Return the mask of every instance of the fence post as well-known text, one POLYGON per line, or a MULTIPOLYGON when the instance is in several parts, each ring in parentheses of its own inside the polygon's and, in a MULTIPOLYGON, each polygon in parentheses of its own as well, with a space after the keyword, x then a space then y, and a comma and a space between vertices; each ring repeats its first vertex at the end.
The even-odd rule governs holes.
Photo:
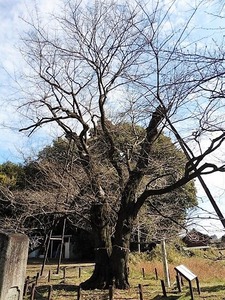
POLYGON ((113 300, 114 289, 113 285, 110 285, 109 288, 109 300, 113 300))
POLYGON ((29 277, 28 275, 25 281, 23 293, 23 296, 26 296, 27 294, 28 287, 29 281, 29 277))
POLYGON ((143 297, 143 293, 142 286, 140 283, 138 286, 139 292, 140 300, 144 300, 143 297))
POLYGON ((66 267, 64 267, 63 270, 63 280, 65 284, 66 274, 66 267))
POLYGON ((48 298, 46 299, 51 300, 52 290, 52 285, 50 285, 48 291, 48 298))
POLYGON ((82 290, 80 286, 78 287, 77 296, 77 300, 82 300, 82 290))
POLYGON ((80 279, 81 275, 81 268, 80 266, 78 270, 79 275, 78 275, 80 279))
POLYGON ((167 295, 165 285, 164 280, 161 280, 161 285, 164 298, 165 297, 167 297, 167 295))
POLYGON ((155 277, 157 281, 158 279, 158 275, 157 268, 155 268, 155 277))
POLYGON ((33 283, 31 289, 31 291, 30 300, 34 300, 35 292, 36 283, 33 283))
POLYGON ((51 270, 49 270, 48 275, 48 282, 52 281, 51 280, 51 270))
POLYGON ((37 271, 36 280, 36 285, 37 285, 39 277, 40 277, 40 273, 38 272, 37 271))
POLYGON ((146 269, 142 268, 142 274, 144 280, 145 278, 145 270, 146 269))

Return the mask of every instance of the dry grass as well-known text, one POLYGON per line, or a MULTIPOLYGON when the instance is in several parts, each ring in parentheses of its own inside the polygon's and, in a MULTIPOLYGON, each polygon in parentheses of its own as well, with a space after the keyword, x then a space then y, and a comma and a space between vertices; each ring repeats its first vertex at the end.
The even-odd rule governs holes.
MULTIPOLYGON (((184 285, 182 289, 182 293, 178 293, 175 284, 176 280, 174 267, 182 263, 198 276, 200 283, 201 291, 201 295, 197 295, 196 285, 193 281, 195 299, 208 300, 220 300, 225 299, 225 260, 219 259, 220 256, 215 249, 214 253, 204 252, 197 253, 195 256, 189 257, 182 256, 175 254, 174 258, 169 257, 169 267, 171 283, 171 287, 167 289, 167 299, 176 299, 185 300, 190 299, 190 294, 187 282, 184 281, 184 285)), ((162 263, 159 259, 147 260, 142 258, 136 259, 131 259, 130 268, 130 280, 131 288, 127 291, 115 290, 115 300, 130 299, 136 300, 140 299, 138 288, 138 284, 143 284, 144 300, 155 299, 153 300, 163 299, 160 279, 163 279, 163 267, 162 263), (156 280, 155 268, 157 271, 159 280, 156 280)), ((64 283, 62 269, 59 275, 55 274, 51 275, 51 280, 49 284, 47 279, 49 269, 54 273, 56 270, 56 264, 47 265, 43 276, 38 280, 38 292, 35 299, 47 299, 47 287, 52 284, 53 288, 52 300, 62 300, 66 299, 71 300, 77 299, 77 286, 83 281, 90 276, 93 269, 91 266, 82 268, 81 276, 79 278, 79 266, 74 264, 65 264, 61 267, 68 267, 66 271, 66 280, 64 283)), ((90 296, 88 299, 109 299, 105 296, 107 292, 97 291, 84 292, 90 296), (101 298, 95 298, 102 293, 101 298)), ((28 264, 27 273, 30 276, 35 276, 40 269, 41 264, 28 264)), ((23 299, 29 299, 28 296, 23 299)))
MULTIPOLYGON (((197 257, 192 257, 190 258, 183 258, 183 260, 178 264, 170 263, 169 266, 170 271, 170 275, 173 280, 175 280, 176 271, 175 273, 174 268, 174 267, 180 264, 184 265, 191 270, 194 274, 198 275, 200 281, 205 283, 210 282, 217 282, 221 280, 223 282, 225 279, 225 260, 219 260, 215 261, 207 259, 197 257)), ((154 269, 156 268, 160 278, 163 278, 163 267, 162 262, 158 261, 153 261, 155 262, 143 262, 138 264, 136 268, 140 269, 144 268, 146 274, 152 274, 154 273, 154 269)))

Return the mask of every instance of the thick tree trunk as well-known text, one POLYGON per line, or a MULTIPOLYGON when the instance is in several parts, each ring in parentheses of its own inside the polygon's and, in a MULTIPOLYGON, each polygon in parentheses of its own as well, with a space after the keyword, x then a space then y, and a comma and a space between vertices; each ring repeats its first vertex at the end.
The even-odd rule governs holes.
POLYGON ((125 289, 129 288, 129 283, 128 279, 129 273, 129 261, 130 241, 130 237, 133 225, 134 220, 133 216, 129 212, 129 208, 121 207, 119 213, 116 227, 112 253, 111 258, 111 265, 115 287, 119 289, 125 289))
POLYGON ((95 267, 94 271, 92 275, 89 279, 80 284, 83 289, 101 289, 108 288, 111 283, 112 285, 112 277, 110 269, 110 258, 112 250, 111 239, 111 233, 109 223, 109 218, 108 203, 98 203, 100 204, 93 203, 91 210, 91 215, 92 231, 94 236, 95 244, 95 267))
POLYGON ((113 250, 110 261, 112 274, 113 274, 113 282, 115 287, 119 289, 128 289, 130 285, 129 284, 128 275, 129 277, 129 245, 125 245, 123 241, 123 246, 118 246, 116 243, 113 247, 113 250))
POLYGON ((109 257, 108 253, 106 249, 99 249, 96 254, 95 263, 95 268, 91 277, 80 285, 83 289, 87 290, 98 289, 105 289, 109 287, 112 283, 110 272, 110 268, 109 257))
POLYGON ((92 210, 92 221, 93 231, 95 235, 96 247, 96 263, 94 271, 91 277, 85 282, 81 283, 81 287, 84 289, 102 289, 107 288, 112 285, 119 289, 125 289, 129 288, 129 283, 128 279, 129 271, 129 256, 130 236, 134 219, 129 215, 128 217, 126 210, 120 210, 117 223, 115 235, 113 241, 113 247, 111 244, 111 238, 110 229, 108 223, 106 222, 108 214, 105 204, 95 206, 92 210))

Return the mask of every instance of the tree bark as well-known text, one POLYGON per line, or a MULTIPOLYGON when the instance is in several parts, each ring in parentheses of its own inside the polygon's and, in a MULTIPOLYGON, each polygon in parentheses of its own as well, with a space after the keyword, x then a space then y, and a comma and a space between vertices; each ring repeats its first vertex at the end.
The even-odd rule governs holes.
MULTIPOLYGON (((113 281, 116 288, 121 289, 128 289, 130 285, 128 280, 129 274, 129 260, 130 238, 131 230, 127 231, 126 224, 122 229, 119 234, 115 237, 111 258, 110 260, 112 273, 113 275, 113 281), (123 229, 125 226, 127 233, 125 234, 123 233, 123 229)), ((126 222, 124 219, 124 225, 126 222)))
POLYGON ((102 204, 94 205, 92 209, 92 221, 93 231, 95 235, 96 246, 95 251, 95 261, 96 263, 94 271, 90 278, 81 284, 82 289, 104 289, 112 285, 119 289, 125 289, 129 288, 129 283, 128 279, 129 271, 129 257, 130 239, 134 218, 129 213, 129 209, 122 207, 119 212, 115 234, 113 241, 113 246, 111 243, 111 236, 110 227, 107 219, 109 216, 107 208, 107 204, 102 204))
POLYGON ((110 256, 112 251, 111 236, 111 229, 109 225, 109 218, 108 203, 93 203, 91 210, 91 219, 92 231, 94 236, 95 244, 95 268, 93 273, 91 277, 87 280, 81 284, 82 289, 101 289, 108 288, 112 282, 111 278, 112 278, 110 270, 110 256))

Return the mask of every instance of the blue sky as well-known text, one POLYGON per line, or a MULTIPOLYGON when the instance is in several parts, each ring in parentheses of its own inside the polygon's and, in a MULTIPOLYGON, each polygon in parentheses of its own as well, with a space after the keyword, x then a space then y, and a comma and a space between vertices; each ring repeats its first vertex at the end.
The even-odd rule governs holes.
MULTIPOLYGON (((22 69, 24 65, 18 47, 20 37, 27 28, 21 17, 24 17, 33 11, 36 3, 41 13, 47 13, 53 11, 57 6, 59 0, 5 0, 0 0, 0 18, 1 22, 0 39, 1 43, 0 52, 0 126, 1 133, 0 136, 0 163, 7 161, 22 162, 26 157, 35 153, 45 145, 49 143, 57 134, 53 131, 47 130, 43 128, 29 138, 25 133, 19 133, 19 129, 23 126, 21 122, 22 120, 21 115, 18 114, 17 109, 19 101, 19 92, 18 87, 15 81, 17 78, 17 71, 22 69)), ((205 177, 205 180, 225 215, 225 205, 223 204, 225 200, 224 190, 225 184, 225 175, 217 173, 213 175, 205 177)), ((224 232, 220 232, 221 226, 219 221, 215 221, 211 219, 202 221, 204 226, 211 233, 216 232, 219 236, 224 232)), ((200 206, 213 213, 211 205, 207 200, 201 187, 197 184, 198 190, 198 194, 200 198, 200 206)), ((212 28, 221 27, 225 27, 225 22, 222 18, 215 22, 216 18, 212 16, 208 15, 207 19, 210 23, 204 25, 212 28)), ((183 10, 188 7, 190 1, 179 0, 176 6, 176 14, 179 19, 183 16, 178 12, 183 10)), ((216 14, 224 15, 223 4, 216 7, 216 11, 211 11, 216 14)), ((218 30, 211 30, 209 34, 220 39, 218 30)), ((201 15, 199 19, 195 20, 196 24, 199 22, 204 28, 201 15)), ((165 2, 172 2, 169 0, 165 0, 165 2)), ((212 1, 209 2, 212 8, 212 1)), ((197 213, 200 215, 200 211, 197 213)))
POLYGON ((0 164, 8 160, 18 162, 22 162, 24 158, 36 152, 52 140, 53 136, 47 135, 44 129, 40 130, 35 134, 28 138, 26 133, 19 133, 19 130, 22 126, 22 116, 17 112, 18 100, 20 96, 18 86, 16 82, 18 73, 23 67, 23 60, 18 49, 20 38, 26 30, 26 25, 22 18, 26 18, 26 15, 34 11, 35 4, 36 2, 41 12, 49 13, 56 7, 57 0, 46 1, 40 0, 37 1, 33 0, 0 0, 0 19, 1 23, 0 38, 1 43, 0 52, 0 128, 1 132, 0 137, 0 164))

